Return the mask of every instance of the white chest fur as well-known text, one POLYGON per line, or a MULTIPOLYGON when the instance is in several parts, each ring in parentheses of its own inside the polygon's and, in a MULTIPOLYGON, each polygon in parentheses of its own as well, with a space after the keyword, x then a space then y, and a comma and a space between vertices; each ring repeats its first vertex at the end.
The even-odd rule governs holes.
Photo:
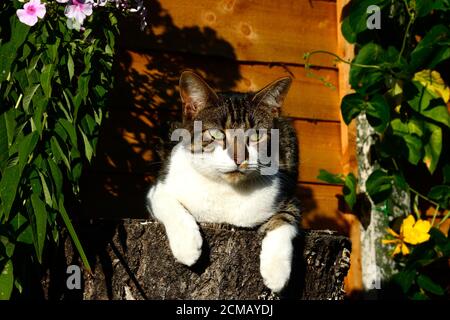
POLYGON ((250 191, 247 189, 237 189, 225 182, 219 179, 216 181, 199 173, 193 166, 183 150, 176 148, 172 154, 169 171, 164 182, 164 189, 180 202, 194 217, 198 222, 227 223, 243 227, 252 227, 261 224, 274 214, 274 206, 279 189, 279 181, 277 177, 271 177, 271 183, 254 189, 250 191))

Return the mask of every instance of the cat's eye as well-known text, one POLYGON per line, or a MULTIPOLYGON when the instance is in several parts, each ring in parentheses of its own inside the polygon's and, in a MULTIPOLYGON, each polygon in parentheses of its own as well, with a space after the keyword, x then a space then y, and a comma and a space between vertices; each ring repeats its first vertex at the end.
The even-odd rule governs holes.
POLYGON ((225 137, 225 135, 221 130, 217 129, 209 129, 208 131, 207 129, 208 134, 215 140, 223 140, 225 137))
POLYGON ((264 139, 265 138, 267 134, 263 132, 259 132, 257 131, 253 133, 249 136, 250 143, 251 142, 255 143, 260 141, 264 139))

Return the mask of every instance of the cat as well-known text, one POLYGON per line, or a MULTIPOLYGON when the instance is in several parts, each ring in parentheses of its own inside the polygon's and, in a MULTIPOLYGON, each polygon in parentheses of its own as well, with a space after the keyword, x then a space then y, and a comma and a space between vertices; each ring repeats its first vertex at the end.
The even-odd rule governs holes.
POLYGON ((180 91, 183 108, 183 120, 180 129, 194 135, 194 139, 184 139, 175 145, 157 180, 148 193, 147 202, 150 213, 165 226, 171 250, 176 260, 188 266, 195 264, 201 254, 202 239, 197 222, 229 224, 239 227, 255 228, 264 233, 260 255, 260 271, 265 285, 274 292, 279 292, 285 287, 290 277, 293 252, 293 240, 298 232, 301 214, 299 203, 295 196, 295 191, 298 173, 298 145, 295 131, 287 119, 280 115, 283 102, 292 81, 288 76, 273 82, 257 92, 243 93, 217 93, 198 75, 190 71, 184 71, 180 78, 180 91), (261 163, 259 146, 266 145, 271 141, 270 154, 278 169, 269 174, 262 174, 269 166, 261 163), (251 133, 236 138, 231 135, 232 129, 246 130, 251 133), (277 134, 279 144, 272 147, 277 134), (200 137, 200 143, 195 143, 195 134, 200 137), (238 147, 245 151, 238 153, 238 147))

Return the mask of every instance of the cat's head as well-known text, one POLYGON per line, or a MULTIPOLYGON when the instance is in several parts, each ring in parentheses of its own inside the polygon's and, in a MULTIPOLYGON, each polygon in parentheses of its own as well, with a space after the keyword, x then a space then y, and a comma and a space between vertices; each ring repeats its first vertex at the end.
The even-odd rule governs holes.
POLYGON ((291 84, 292 80, 288 77, 282 78, 271 83, 257 92, 243 93, 222 93, 216 92, 198 75, 189 71, 184 71, 180 79, 180 90, 183 106, 183 128, 189 132, 192 138, 185 148, 190 154, 192 163, 196 170, 206 176, 216 179, 222 179, 229 183, 235 184, 259 177, 264 170, 277 163, 266 163, 269 156, 271 161, 278 161, 278 132, 276 126, 277 120, 280 116, 282 104, 291 84), (193 138, 197 136, 197 142, 193 138))

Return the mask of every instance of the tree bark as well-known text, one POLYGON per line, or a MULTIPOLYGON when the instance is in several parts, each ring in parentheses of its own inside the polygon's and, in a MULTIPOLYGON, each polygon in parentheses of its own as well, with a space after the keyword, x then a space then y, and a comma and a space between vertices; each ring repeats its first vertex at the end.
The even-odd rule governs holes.
MULTIPOLYGON (((264 285, 259 270, 259 254, 263 235, 254 230, 244 229, 221 225, 202 224, 201 229, 204 242, 201 259, 192 267, 187 267, 175 261, 170 250, 164 228, 160 223, 129 220, 113 225, 106 222, 96 222, 82 227, 82 241, 87 249, 91 261, 95 261, 92 274, 84 273, 83 293, 77 298, 90 299, 111 299, 115 300, 134 299, 267 299, 289 298, 310 299, 344 299, 343 282, 349 267, 350 242, 347 238, 328 231, 302 231, 295 241, 295 249, 291 279, 286 289, 279 295, 273 294, 264 285)), ((76 260, 72 247, 66 243, 65 257, 67 266, 76 260)), ((65 289, 66 297, 74 294, 65 289)))

